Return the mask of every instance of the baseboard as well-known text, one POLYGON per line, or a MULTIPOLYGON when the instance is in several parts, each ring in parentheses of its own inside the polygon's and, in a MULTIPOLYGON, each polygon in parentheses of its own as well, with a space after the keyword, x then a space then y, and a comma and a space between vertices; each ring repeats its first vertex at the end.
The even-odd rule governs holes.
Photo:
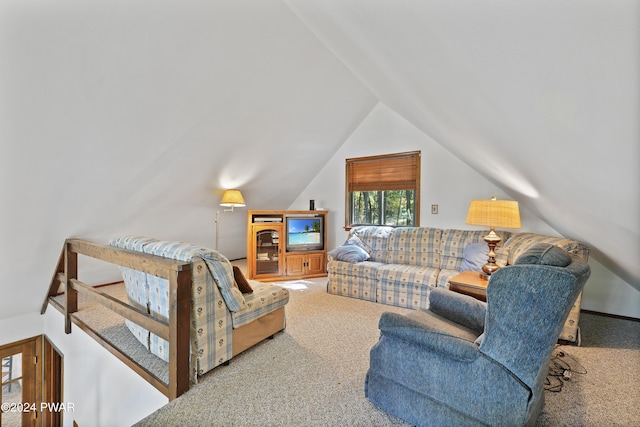
POLYGON ((636 322, 640 322, 640 319, 638 318, 631 317, 619 315, 600 312, 596 311, 581 309, 581 313, 583 313, 601 316, 606 317, 614 318, 622 320, 626 320, 636 322))

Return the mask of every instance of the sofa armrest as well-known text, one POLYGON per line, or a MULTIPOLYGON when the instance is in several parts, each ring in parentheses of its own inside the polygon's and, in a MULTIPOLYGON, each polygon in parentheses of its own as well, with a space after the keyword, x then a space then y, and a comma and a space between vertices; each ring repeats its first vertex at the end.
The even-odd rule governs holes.
POLYGON ((383 313, 379 322, 379 327, 382 337, 392 337, 412 344, 423 348, 427 351, 436 352, 460 361, 471 362, 477 359, 480 355, 478 345, 467 339, 444 332, 435 325, 431 325, 396 313, 387 312, 383 313))
POLYGON ((485 318, 486 312, 486 303, 478 300, 470 296, 461 294, 440 288, 435 288, 431 290, 429 297, 429 310, 445 318, 462 325, 480 334, 484 331, 485 318))

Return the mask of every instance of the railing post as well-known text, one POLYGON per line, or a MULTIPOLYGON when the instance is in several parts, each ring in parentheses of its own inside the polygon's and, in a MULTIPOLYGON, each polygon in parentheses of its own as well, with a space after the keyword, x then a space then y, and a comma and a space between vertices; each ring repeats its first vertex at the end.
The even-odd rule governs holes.
POLYGON ((191 286, 192 274, 190 265, 186 265, 179 271, 172 271, 169 280, 169 359, 169 401, 174 399, 189 390, 190 372, 190 316, 191 286))
POLYGON ((70 314, 78 311, 78 294, 76 290, 72 289, 71 280, 73 279, 77 279, 78 271, 78 255, 76 252, 72 252, 69 248, 69 244, 65 241, 64 256, 64 269, 66 282, 65 285, 65 333, 71 333, 71 321, 70 314))
POLYGON ((61 282, 58 275, 64 275, 65 263, 65 252, 66 242, 61 251, 55 271, 53 275, 47 295, 44 300, 41 309, 41 314, 44 314, 49 303, 49 298, 56 296, 58 291, 60 287, 61 282))

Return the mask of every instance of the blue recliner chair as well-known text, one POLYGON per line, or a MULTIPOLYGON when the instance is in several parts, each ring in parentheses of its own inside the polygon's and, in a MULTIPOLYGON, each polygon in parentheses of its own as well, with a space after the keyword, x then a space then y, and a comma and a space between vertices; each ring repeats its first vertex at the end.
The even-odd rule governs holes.
POLYGON ((483 303, 470 297, 439 288, 431 290, 429 310, 418 310, 406 316, 394 313, 383 313, 379 323, 381 338, 370 352, 370 365, 365 382, 365 394, 372 403, 381 409, 418 426, 463 426, 472 425, 509 426, 534 425, 544 403, 544 384, 550 358, 568 313, 590 274, 590 268, 586 263, 572 258, 566 251, 549 244, 537 244, 521 255, 513 265, 501 269, 492 275, 487 291, 487 302, 483 303))

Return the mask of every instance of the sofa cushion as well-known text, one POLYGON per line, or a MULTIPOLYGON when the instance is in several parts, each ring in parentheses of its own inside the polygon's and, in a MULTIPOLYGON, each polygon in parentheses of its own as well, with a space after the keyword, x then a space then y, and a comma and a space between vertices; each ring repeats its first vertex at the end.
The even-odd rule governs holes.
POLYGON ((369 261, 365 261, 358 263, 353 263, 336 260, 328 261, 328 271, 330 275, 335 275, 333 274, 369 278, 375 280, 377 277, 377 269, 385 265, 386 264, 369 261))
POLYGON ((246 303, 242 310, 231 313, 233 325, 234 329, 241 327, 287 304, 289 300, 289 290, 273 284, 259 283, 255 288, 252 294, 245 295, 246 303))
POLYGON ((328 255, 332 257, 337 260, 346 262, 355 263, 365 261, 370 258, 369 254, 361 247, 355 244, 345 244, 328 252, 328 255))
POLYGON ((448 289, 450 285, 449 280, 454 277, 460 274, 460 270, 441 269, 438 275, 437 283, 437 287, 443 288, 447 288, 448 289))
POLYGON ((428 307, 428 296, 430 289, 436 286, 439 269, 431 267, 419 266, 410 266, 399 264, 388 264, 378 268, 378 279, 376 293, 376 298, 377 302, 391 305, 411 308, 415 309, 428 307))
POLYGON ((388 250, 386 260, 386 264, 398 264, 439 268, 440 266, 440 244, 442 233, 442 229, 423 227, 401 227, 393 230, 388 241, 388 250))
POLYGON ((387 264, 377 269, 378 275, 378 280, 384 283, 392 282, 417 283, 428 285, 432 287, 436 287, 436 279, 439 272, 439 269, 431 267, 419 266, 410 266, 399 264, 387 264))
POLYGON ((376 302, 376 287, 377 279, 368 277, 361 277, 339 274, 330 274, 327 284, 327 292, 330 294, 339 295, 376 302))
POLYGON ((537 243, 528 248, 525 252, 520 255, 515 262, 514 265, 526 264, 541 265, 564 267, 568 266, 572 261, 571 256, 564 250, 554 245, 547 243, 537 243))

